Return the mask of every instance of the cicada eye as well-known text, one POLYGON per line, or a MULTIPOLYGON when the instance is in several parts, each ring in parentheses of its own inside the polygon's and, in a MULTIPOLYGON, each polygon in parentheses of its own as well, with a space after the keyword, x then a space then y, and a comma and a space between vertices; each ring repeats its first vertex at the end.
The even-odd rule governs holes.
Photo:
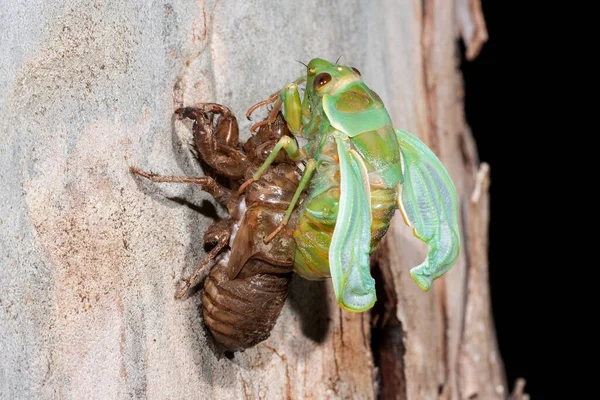
POLYGON ((361 76, 361 75, 360 71, 356 68, 355 67, 351 67, 354 72, 360 76, 361 76))
POLYGON ((319 73, 315 78, 313 84, 315 90, 319 90, 320 89, 324 86, 331 81, 332 77, 329 73, 319 73))

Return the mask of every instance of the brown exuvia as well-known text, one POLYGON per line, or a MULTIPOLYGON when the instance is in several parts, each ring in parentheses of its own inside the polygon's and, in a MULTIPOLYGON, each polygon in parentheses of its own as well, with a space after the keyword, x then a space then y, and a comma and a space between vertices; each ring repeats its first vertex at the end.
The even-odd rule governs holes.
POLYGON ((258 182, 254 182, 240 195, 238 189, 262 164, 277 141, 289 132, 281 115, 271 124, 266 124, 242 146, 239 142, 237 120, 228 108, 218 104, 208 103, 196 108, 182 108, 175 111, 179 116, 193 121, 194 146, 200 156, 217 175, 226 178, 227 183, 221 184, 211 177, 160 176, 131 167, 131 172, 156 182, 196 183, 228 209, 230 217, 213 223, 204 234, 205 245, 214 246, 195 272, 176 293, 176 298, 183 298, 191 286, 195 285, 204 268, 214 263, 205 281, 201 296, 204 320, 216 343, 227 351, 239 351, 253 346, 269 337, 287 297, 293 266, 296 245, 292 236, 295 224, 294 215, 284 230, 267 243, 262 240, 278 227, 300 182, 301 170, 282 152, 258 182))

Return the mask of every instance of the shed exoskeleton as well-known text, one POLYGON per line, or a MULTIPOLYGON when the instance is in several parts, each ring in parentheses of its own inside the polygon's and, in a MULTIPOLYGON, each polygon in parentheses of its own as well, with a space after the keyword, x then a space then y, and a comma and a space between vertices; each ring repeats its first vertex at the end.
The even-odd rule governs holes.
POLYGON ((228 179, 223 186, 211 177, 161 176, 131 167, 131 172, 155 182, 186 183, 198 185, 228 209, 230 217, 216 221, 204 233, 204 244, 213 247, 193 274, 181 286, 174 297, 180 299, 185 297, 190 288, 196 285, 205 268, 212 267, 205 280, 201 294, 204 322, 218 345, 226 351, 242 351, 263 341, 269 337, 287 297, 294 261, 296 244, 292 236, 296 217, 273 241, 265 242, 266 236, 279 226, 299 184, 301 172, 295 163, 284 154, 279 155, 258 181, 250 185, 243 194, 238 193, 240 185, 251 176, 268 157, 273 146, 284 136, 289 135, 289 130, 280 114, 269 123, 263 124, 256 135, 240 146, 237 120, 227 107, 212 102, 196 107, 189 107, 175 110, 179 116, 193 121, 194 146, 198 154, 211 168, 214 173, 228 179))

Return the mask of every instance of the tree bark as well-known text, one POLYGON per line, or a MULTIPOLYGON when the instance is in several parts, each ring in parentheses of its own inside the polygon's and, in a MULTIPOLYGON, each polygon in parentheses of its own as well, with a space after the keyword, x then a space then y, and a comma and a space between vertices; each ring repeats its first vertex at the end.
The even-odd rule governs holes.
POLYGON ((488 166, 479 164, 474 143, 464 119, 457 32, 463 36, 469 57, 473 59, 487 38, 479 0, 346 2, 184 1, 176 4, 69 1, 14 3, 2 9, 1 111, 0 172, 3 188, 0 194, 0 398, 163 398, 268 399, 290 398, 505 399, 508 395, 491 316, 487 271, 488 166), (463 241, 458 263, 425 294, 410 278, 408 271, 425 257, 425 249, 398 215, 373 260, 380 295, 373 313, 352 314, 338 309, 329 282, 310 282, 294 276, 290 297, 269 339, 229 359, 215 354, 202 324, 199 295, 180 302, 173 298, 178 282, 191 273, 203 258, 202 233, 213 219, 227 214, 204 193, 186 185, 142 185, 127 172, 130 165, 173 176, 203 174, 191 152, 189 127, 173 118, 173 109, 212 101, 230 106, 239 118, 242 133, 248 136, 250 123, 241 117, 248 107, 304 73, 298 62, 318 57, 334 60, 359 68, 364 79, 384 100, 396 126, 419 135, 446 164, 459 192, 463 241))

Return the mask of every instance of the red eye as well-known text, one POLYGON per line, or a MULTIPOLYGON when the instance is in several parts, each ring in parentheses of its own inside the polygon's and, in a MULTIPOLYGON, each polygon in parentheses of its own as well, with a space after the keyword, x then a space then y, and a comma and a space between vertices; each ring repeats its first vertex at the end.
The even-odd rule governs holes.
POLYGON ((314 89, 317 90, 321 89, 324 86, 331 81, 332 78, 330 74, 326 73, 321 73, 315 77, 313 84, 314 89))
POLYGON ((351 67, 354 72, 360 76, 361 76, 361 73, 360 72, 357 68, 351 67))

